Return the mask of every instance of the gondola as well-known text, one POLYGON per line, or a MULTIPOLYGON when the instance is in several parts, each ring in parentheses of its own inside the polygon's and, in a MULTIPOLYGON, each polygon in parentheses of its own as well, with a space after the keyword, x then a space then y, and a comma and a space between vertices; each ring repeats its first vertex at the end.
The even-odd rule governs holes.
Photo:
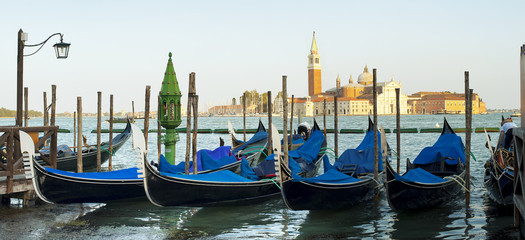
POLYGON ((438 206, 458 195, 464 187, 465 179, 465 155, 463 141, 455 133, 448 123, 445 117, 441 135, 433 146, 424 148, 411 164, 407 159, 407 172, 402 175, 397 174, 388 161, 385 161, 386 168, 385 173, 385 185, 389 205, 394 210, 410 210, 434 207, 438 206))
MULTIPOLYGON (((193 175, 186 175, 166 173, 157 171, 142 155, 143 161, 142 167, 144 174, 144 186, 147 197, 154 204, 158 206, 217 206, 247 204, 251 204, 269 199, 278 196, 280 192, 278 185, 274 180, 275 172, 275 168, 273 168, 273 174, 266 174, 262 177, 258 175, 245 159, 241 159, 241 174, 239 175, 227 170, 210 173, 193 175)), ((318 166, 317 164, 322 157, 319 153, 321 146, 324 142, 324 135, 316 133, 316 137, 310 139, 304 144, 311 147, 296 155, 312 156, 312 149, 317 149, 315 154, 316 159, 311 161, 313 165, 318 166)), ((307 176, 306 172, 316 171, 318 167, 312 167, 312 165, 302 165, 296 162, 297 166, 305 171, 300 170, 300 175, 307 176)), ((273 163, 273 153, 262 163, 257 166, 270 166, 265 163, 273 163)), ((277 140, 274 144, 279 144, 277 140)), ((299 149, 295 151, 303 151, 299 149)))
POLYGON ((485 132, 487 139, 487 148, 489 148, 491 155, 484 165, 485 169, 484 178, 484 184, 487 190, 489 197, 498 204, 504 206, 509 206, 513 205, 513 199, 514 165, 514 156, 513 152, 503 148, 503 140, 504 132, 500 132, 500 138, 498 139, 498 143, 494 151, 493 150, 491 145, 490 138, 486 131, 485 132))
MULTIPOLYGON (((60 150, 58 151, 59 155, 57 158, 57 169, 65 171, 77 171, 77 153, 70 151, 68 147, 66 147, 66 152, 61 154, 65 156, 60 156, 60 150)), ((89 148, 82 150, 83 171, 86 171, 96 169, 97 165, 97 149, 95 145, 89 148)), ((126 127, 122 133, 120 133, 113 138, 112 154, 115 154, 129 138, 131 135, 131 124, 128 120, 126 127)), ((102 142, 101 145, 101 163, 105 163, 108 159, 110 154, 109 149, 109 142, 102 142)), ((37 161, 42 165, 45 165, 43 160, 39 157, 37 157, 37 161)), ((41 150, 40 153, 45 155, 45 154, 49 155, 49 150, 41 150)))
MULTIPOLYGON (((341 209, 353 206, 370 199, 374 196, 376 184, 374 180, 374 138, 373 125, 370 125, 366 135, 360 144, 356 149, 348 149, 337 159, 333 166, 329 161, 328 157, 323 158, 324 170, 324 174, 311 178, 303 178, 293 173, 288 166, 280 162, 279 178, 281 185, 281 195, 287 207, 293 210, 341 209)), ((382 172, 382 157, 379 155, 379 172, 382 172)), ((381 147, 379 144, 379 153, 381 152, 381 147)))
POLYGON ((258 128, 256 132, 248 141, 244 142, 236 139, 231 123, 229 121, 228 123, 232 144, 231 153, 239 158, 245 157, 250 165, 250 166, 254 167, 263 159, 267 157, 268 153, 267 144, 268 146, 268 135, 264 126, 261 120, 259 120, 258 128))
MULTIPOLYGON (((106 172, 98 172, 76 173, 63 171, 45 167, 38 163, 34 158, 35 149, 32 141, 27 133, 20 131, 21 147, 22 152, 28 152, 29 154, 24 155, 24 168, 30 168, 30 172, 26 172, 32 180, 35 191, 39 198, 48 203, 103 203, 126 199, 142 199, 146 200, 144 190, 142 178, 138 177, 137 172, 138 168, 131 168, 106 172)), ((142 143, 144 141, 139 128, 138 137, 135 131, 133 143, 135 146, 138 138, 142 138, 142 143)))

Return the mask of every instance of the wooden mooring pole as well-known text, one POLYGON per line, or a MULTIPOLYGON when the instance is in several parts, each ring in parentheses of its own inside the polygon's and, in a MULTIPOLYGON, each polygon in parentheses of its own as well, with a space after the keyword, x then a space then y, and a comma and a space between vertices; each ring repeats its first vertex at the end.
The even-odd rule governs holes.
POLYGON ((136 122, 134 121, 135 117, 134 106, 134 101, 132 101, 132 123, 136 122))
MULTIPOLYGON (((197 174, 198 169, 197 158, 197 143, 198 123, 197 125, 198 119, 198 95, 194 95, 193 98, 192 102, 193 114, 193 130, 192 147, 193 167, 193 174, 197 174)), ((194 82, 195 80, 195 73, 191 73, 193 74, 194 82)))
MULTIPOLYGON (((271 91, 268 91, 267 94, 267 101, 268 119, 268 146, 272 146, 272 124, 272 104, 271 91)), ((273 148, 272 147, 268 147, 268 155, 272 154, 273 150, 273 148)))
POLYGON ((83 172, 82 151, 83 140, 82 139, 82 99, 81 97, 77 97, 77 118, 78 116, 77 123, 77 129, 78 127, 77 134, 77 143, 76 147, 77 157, 77 172, 79 173, 83 172))
POLYGON ((324 99, 323 102, 323 120, 324 132, 325 138, 326 140, 327 133, 326 118, 326 99, 324 99))
POLYGON ((98 99, 97 104, 97 172, 100 172, 101 170, 101 119, 102 111, 101 107, 102 103, 102 92, 98 91, 97 94, 98 99))
MULTIPOLYGON (((194 96, 196 92, 195 88, 195 84, 194 73, 190 73, 189 79, 188 94, 187 114, 186 141, 186 146, 185 167, 185 174, 188 175, 190 166, 189 167, 190 160, 191 146, 192 140, 191 142, 191 137, 192 123, 191 125, 192 108, 193 104, 194 96)), ((194 129, 195 133, 197 130, 195 127, 194 129)))
MULTIPOLYGON (((378 136, 377 131, 378 127, 377 116, 377 73, 375 67, 373 70, 373 107, 374 135, 374 178, 377 184, 379 182, 378 171, 378 136)), ((376 202, 378 199, 378 191, 376 191, 375 198, 376 202)))
POLYGON ((150 106, 150 94, 151 86, 149 85, 146 86, 145 95, 145 105, 144 124, 144 135, 146 146, 146 151, 148 148, 148 138, 149 124, 150 106))
POLYGON ((43 92, 43 102, 44 106, 43 113, 43 125, 45 126, 49 126, 49 113, 47 103, 47 93, 45 92, 43 92))
POLYGON ((56 114, 56 85, 52 85, 52 89, 51 104, 51 114, 50 119, 51 117, 50 124, 51 126, 55 126, 56 114))
POLYGON ((108 166, 108 170, 111 171, 112 169, 112 164, 113 146, 113 123, 114 119, 113 104, 113 94, 111 94, 110 97, 110 107, 109 126, 109 151, 108 166))
MULTIPOLYGON (((399 175, 400 169, 400 153, 401 149, 400 144, 401 146, 400 121, 400 89, 398 88, 395 89, 396 93, 396 130, 397 128, 396 137, 396 142, 397 146, 396 147, 397 167, 397 172, 399 175)), ((384 161, 387 159, 383 159, 384 161)))
POLYGON ((465 196, 466 208, 469 209, 470 199, 470 158, 471 136, 471 132, 472 110, 472 106, 471 91, 469 87, 469 72, 465 70, 464 74, 465 82, 465 118, 466 122, 465 129, 466 130, 465 135, 465 175, 465 196))
POLYGON ((73 146, 77 146, 77 113, 76 110, 73 114, 74 125, 73 127, 74 131, 73 140, 73 146))
POLYGON ((283 141, 284 161, 286 166, 288 166, 289 165, 288 160, 288 137, 287 122, 288 118, 287 103, 287 76, 283 74, 282 79, 282 89, 283 109, 283 141))
POLYGON ((24 126, 27 127, 28 125, 28 118, 29 120, 28 113, 28 87, 24 87, 24 126))
POLYGON ((334 147, 335 159, 337 162, 338 156, 338 100, 337 93, 334 97, 334 147))
POLYGON ((293 144, 293 124, 294 108, 294 95, 292 95, 291 103, 290 124, 290 137, 289 148, 291 151, 291 147, 293 144))
POLYGON ((244 93, 243 96, 243 103, 242 101, 243 107, 243 141, 246 142, 246 93, 244 93))

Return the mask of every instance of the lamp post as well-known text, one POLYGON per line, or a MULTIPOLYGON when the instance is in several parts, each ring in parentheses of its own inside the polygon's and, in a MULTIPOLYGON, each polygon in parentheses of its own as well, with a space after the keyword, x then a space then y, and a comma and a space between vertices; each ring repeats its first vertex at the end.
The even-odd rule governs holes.
POLYGON ((22 126, 23 99, 23 60, 24 56, 30 56, 36 54, 44 45, 48 40, 54 36, 59 35, 60 37, 60 43, 56 43, 54 46, 57 59, 64 59, 68 57, 70 43, 63 43, 63 33, 55 33, 50 36, 44 41, 38 44, 30 45, 25 44, 28 38, 28 34, 24 32, 20 29, 18 33, 18 43, 17 66, 17 105, 16 126, 22 126), (24 47, 39 47, 36 51, 30 54, 24 55, 24 47))

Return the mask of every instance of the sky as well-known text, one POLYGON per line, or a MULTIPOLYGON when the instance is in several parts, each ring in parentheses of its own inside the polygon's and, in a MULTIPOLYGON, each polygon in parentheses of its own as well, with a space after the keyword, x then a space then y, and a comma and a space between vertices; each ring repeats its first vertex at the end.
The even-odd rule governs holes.
MULTIPOLYGON (((37 54, 24 58, 24 86, 29 88, 29 108, 38 111, 43 109, 43 91, 47 92, 50 102, 51 84, 57 85, 57 112, 76 112, 77 96, 82 97, 83 112, 97 112, 97 91, 103 92, 103 112, 109 112, 109 95, 114 94, 114 111, 131 111, 131 102, 135 101, 135 111, 143 111, 145 104, 145 87, 151 85, 152 109, 155 111, 157 94, 160 89, 170 51, 185 106, 187 97, 189 73, 195 72, 197 93, 199 97, 199 111, 217 105, 230 103, 232 98, 241 96, 245 90, 272 91, 274 97, 282 87, 282 76, 287 75, 288 94, 302 97, 308 94, 307 58, 315 31, 322 67, 322 91, 334 87, 339 74, 344 85, 352 74, 355 81, 366 64, 371 71, 376 68, 379 82, 394 79, 402 84, 402 94, 410 94, 420 91, 439 91, 464 92, 464 71, 470 71, 470 88, 478 93, 489 109, 503 108, 510 109, 519 108, 519 48, 525 43, 524 18, 525 1, 335 1, 105 1, 32 1, 3 1, 0 11, 0 77, 3 89, 1 107, 16 110, 17 33, 19 29, 29 33, 27 44, 40 43, 53 33, 64 33, 64 42, 71 43, 68 59, 56 59, 52 46, 61 39, 53 37, 37 54)), ((25 48, 25 54, 33 53, 34 48, 25 48)))

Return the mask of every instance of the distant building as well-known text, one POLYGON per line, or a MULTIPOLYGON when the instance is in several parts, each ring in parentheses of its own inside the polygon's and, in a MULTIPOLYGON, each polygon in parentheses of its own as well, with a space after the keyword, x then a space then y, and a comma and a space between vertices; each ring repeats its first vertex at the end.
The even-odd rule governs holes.
MULTIPOLYGON (((410 107, 410 114, 465 114, 465 95, 462 93, 451 93, 446 91, 444 92, 421 92, 415 93, 410 96, 408 103, 410 107)), ((472 113, 475 114, 486 113, 486 108, 485 104, 479 96, 478 94, 474 93, 472 100, 472 113)))

